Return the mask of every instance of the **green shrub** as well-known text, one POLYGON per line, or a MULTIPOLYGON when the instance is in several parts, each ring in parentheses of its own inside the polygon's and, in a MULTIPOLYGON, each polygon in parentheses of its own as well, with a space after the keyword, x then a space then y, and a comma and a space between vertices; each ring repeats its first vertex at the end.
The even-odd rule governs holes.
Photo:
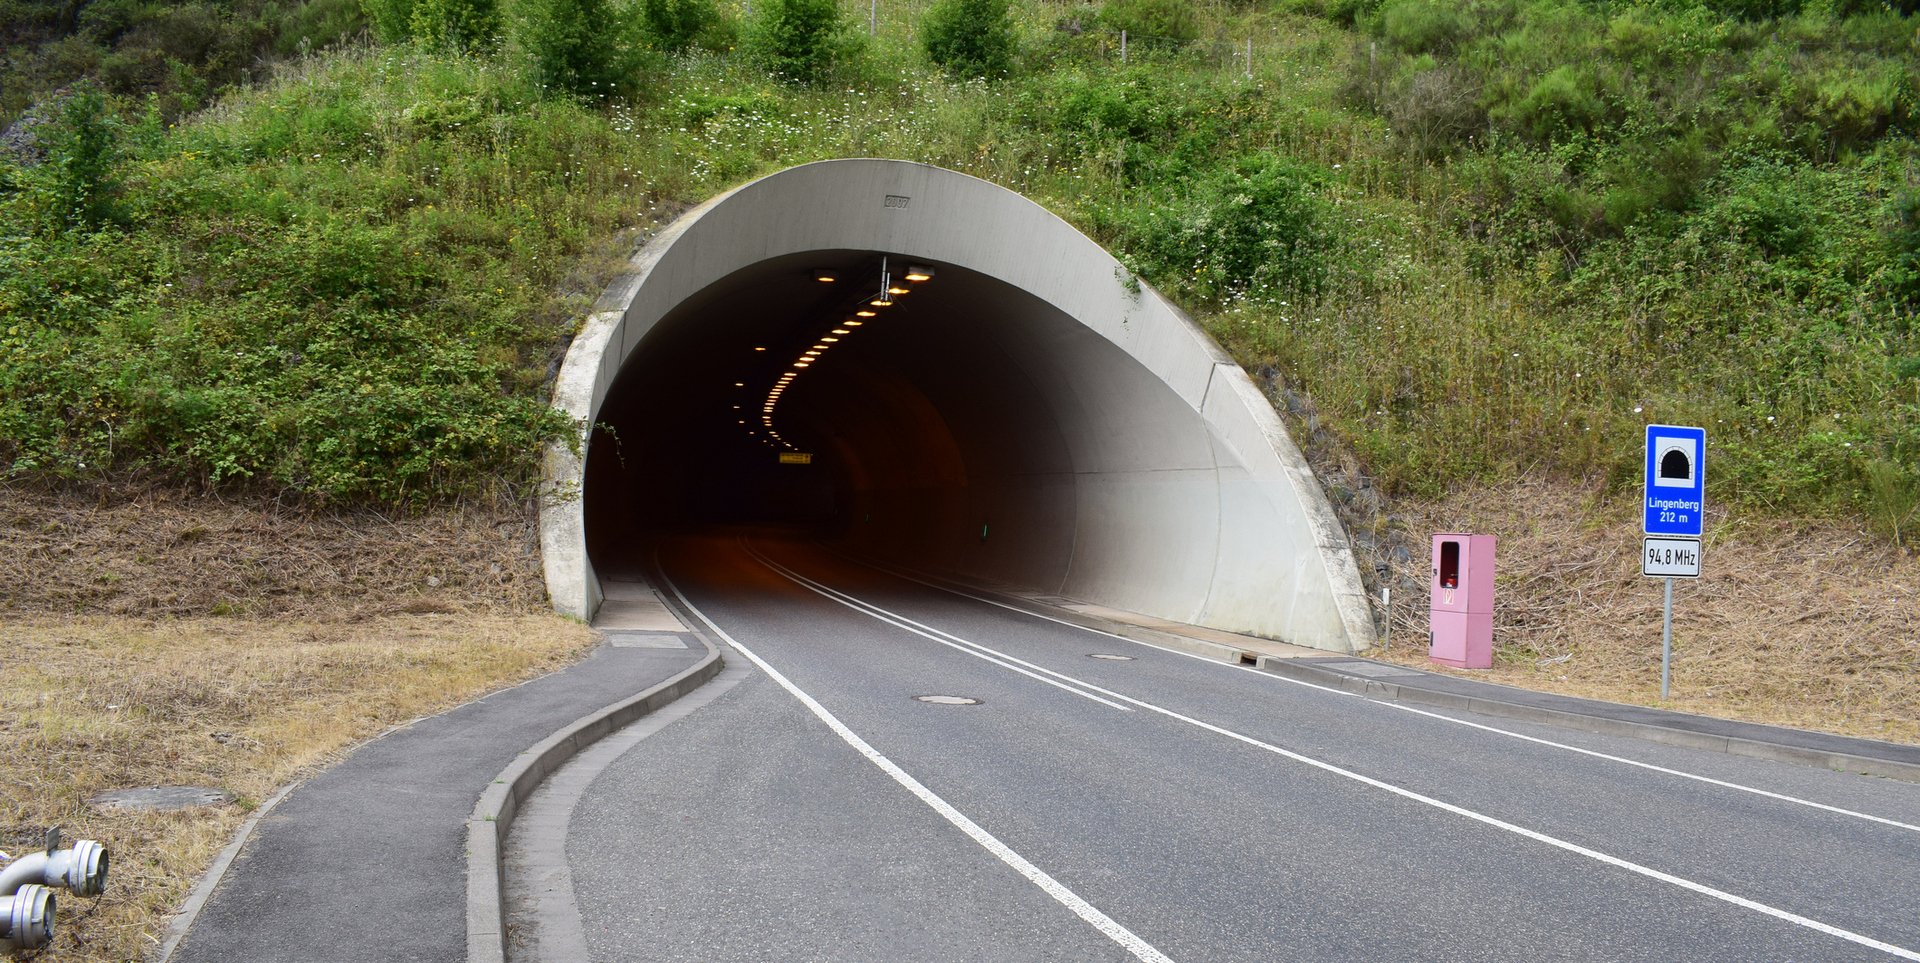
POLYGON ((1458 5, 1430 0, 1396 0, 1379 10, 1381 32, 1398 49, 1412 53, 1440 52, 1449 51, 1469 33, 1470 25, 1466 15, 1458 5))
POLYGON ((849 64, 858 49, 858 43, 841 14, 837 0, 763 0, 749 29, 748 44, 754 59, 766 70, 792 83, 814 85, 822 83, 838 68, 849 64))
POLYGON ((113 168, 116 151, 115 123, 99 90, 91 84, 83 84, 62 103, 58 122, 50 133, 46 163, 49 214, 59 226, 89 229, 100 227, 110 218, 113 204, 113 168))
POLYGON ((1214 301, 1315 291, 1326 277, 1330 242, 1326 206, 1315 193, 1322 176, 1309 168, 1274 156, 1247 159, 1193 184, 1177 204, 1155 206, 1135 238, 1129 252, 1149 278, 1170 290, 1185 290, 1214 301))
POLYGON ((1185 0, 1106 0, 1100 15, 1100 21, 1111 29, 1127 31, 1133 40, 1150 43, 1157 42, 1178 46, 1190 43, 1199 36, 1199 23, 1193 4, 1185 0))
POLYGON ((642 62, 635 44, 636 26, 629 13, 608 0, 521 0, 515 41, 529 61, 536 82, 549 91, 596 101, 636 91, 642 62))
POLYGON ((1011 68, 1015 44, 1008 0, 936 0, 922 22, 924 48, 931 60, 953 75, 966 78, 1003 76, 1011 68))
POLYGON ((1889 263, 1889 290, 1909 307, 1920 308, 1920 185, 1909 184, 1898 191, 1887 201, 1882 218, 1882 235, 1889 263))
POLYGON ((642 32, 649 43, 659 50, 676 53, 689 49, 713 32, 720 24, 720 13, 712 0, 640 0, 638 6, 642 32))
POLYGON ((500 32, 500 16, 495 0, 414 0, 409 19, 409 32, 412 37, 433 46, 452 50, 471 51, 486 47, 496 40, 500 32))

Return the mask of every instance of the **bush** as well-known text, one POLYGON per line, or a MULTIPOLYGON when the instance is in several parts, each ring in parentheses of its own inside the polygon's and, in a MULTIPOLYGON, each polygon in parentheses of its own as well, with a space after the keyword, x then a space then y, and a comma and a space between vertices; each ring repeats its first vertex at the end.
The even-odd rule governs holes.
POLYGON ((66 99, 60 110, 60 118, 49 136, 47 167, 49 213, 58 226, 93 229, 108 221, 112 207, 112 171, 116 147, 113 120, 108 114, 104 97, 92 84, 84 84, 66 99))
POLYGON ((1324 204, 1314 192, 1322 176, 1316 171, 1280 158, 1263 155, 1216 172, 1191 187, 1180 203, 1155 207, 1129 251, 1152 280, 1170 290, 1185 289, 1216 302, 1243 296, 1264 296, 1316 290, 1327 275, 1329 235, 1324 204))
POLYGON ((1157 41, 1178 45, 1190 43, 1198 37, 1199 27, 1193 4, 1185 0, 1107 0, 1100 15, 1101 21, 1111 29, 1127 31, 1132 39, 1143 41, 1157 41))
MULTIPOLYGON (((1890 265, 1889 289, 1909 307, 1920 308, 1920 185, 1909 185, 1895 194, 1886 204, 1882 232, 1890 265)), ((1916 376, 1920 376, 1920 368, 1916 368, 1916 376)))
POLYGON ((650 45, 665 52, 678 53, 690 48, 714 31, 720 21, 720 14, 712 0, 640 0, 639 11, 642 32, 650 45))
POLYGON ((1014 35, 1008 0, 937 0, 923 19, 924 47, 930 58, 953 75, 961 77, 995 77, 1005 75, 1011 67, 1014 48, 1014 35))
POLYGON ((752 55, 764 69, 792 83, 814 85, 824 82, 835 69, 850 62, 858 50, 858 44, 841 15, 837 0, 764 0, 751 27, 748 42, 752 55))
POLYGON ((1396 47, 1410 53, 1441 52, 1450 50, 1468 34, 1470 23, 1457 5, 1431 0, 1400 0, 1380 10, 1381 29, 1387 39, 1396 47))
POLYGON ((601 100, 637 90, 641 60, 633 44, 636 24, 607 0, 522 0, 515 41, 529 61, 536 81, 548 90, 591 100, 601 100))

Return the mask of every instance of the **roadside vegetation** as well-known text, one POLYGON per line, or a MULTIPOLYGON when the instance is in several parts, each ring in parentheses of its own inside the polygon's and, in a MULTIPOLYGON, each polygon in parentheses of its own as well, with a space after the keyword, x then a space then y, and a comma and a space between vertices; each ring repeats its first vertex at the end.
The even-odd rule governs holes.
POLYGON ((545 386, 582 307, 639 228, 746 178, 811 159, 859 154, 905 157, 962 169, 1034 196, 1121 252, 1137 272, 1190 308, 1245 363, 1311 404, 1387 493, 1433 496, 1458 483, 1540 472, 1622 485, 1637 472, 1641 423, 1704 423, 1712 433, 1714 500, 1781 513, 1847 514, 1906 544, 1920 520, 1920 176, 1912 133, 1920 97, 1920 37, 1910 4, 1483 2, 1293 0, 1253 6, 1122 0, 1096 5, 939 0, 925 9, 888 4, 869 38, 865 13, 818 0, 769 0, 753 13, 700 0, 371 1, 363 8, 258 8, 253 51, 290 51, 253 86, 218 51, 165 48, 183 5, 131 4, 111 24, 90 4, 66 34, 46 18, 7 90, 36 92, 34 105, 6 104, 14 129, 0 187, 0 474, 42 484, 144 476, 340 505, 418 504, 526 493, 540 443, 564 428, 545 407, 545 386), (167 78, 103 67, 143 56, 180 64, 167 78), (221 95, 180 101, 175 74, 221 95))

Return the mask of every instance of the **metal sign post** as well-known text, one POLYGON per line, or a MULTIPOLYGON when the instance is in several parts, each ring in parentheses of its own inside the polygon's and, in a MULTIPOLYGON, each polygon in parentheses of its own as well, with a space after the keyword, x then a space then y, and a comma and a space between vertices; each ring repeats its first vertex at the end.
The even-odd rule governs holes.
POLYGON ((1643 501, 1644 509, 1642 575, 1665 578, 1661 680, 1661 700, 1669 699, 1672 655, 1673 580, 1677 577, 1698 578, 1700 573, 1700 545, 1704 515, 1704 459, 1706 444, 1704 427, 1650 425, 1646 427, 1646 486, 1643 501))

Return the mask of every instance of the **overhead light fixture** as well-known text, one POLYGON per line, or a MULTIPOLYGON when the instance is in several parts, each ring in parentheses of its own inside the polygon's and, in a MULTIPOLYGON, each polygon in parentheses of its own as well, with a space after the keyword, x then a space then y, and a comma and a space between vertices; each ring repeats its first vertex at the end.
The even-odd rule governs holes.
POLYGON ((821 268, 817 268, 812 271, 813 278, 818 282, 829 283, 834 283, 837 279, 837 272, 831 269, 821 268))
POLYGON ((850 334, 850 331, 842 328, 836 328, 831 331, 832 334, 837 335, 845 335, 850 334))
MULTIPOLYGON (((877 312, 867 309, 863 309, 855 313, 858 317, 865 318, 871 318, 877 316, 877 312)), ((851 324, 856 324, 860 322, 848 322, 851 324)))
POLYGON ((809 351, 805 353, 805 357, 811 358, 819 356, 819 352, 815 351, 809 351))
POLYGON ((837 337, 823 336, 820 340, 825 343, 836 343, 840 340, 837 337))
POLYGON ((767 349, 763 346, 757 346, 752 349, 756 352, 765 352, 767 349))
POLYGON ((810 362, 796 362, 795 367, 801 368, 805 368, 809 366, 810 362))
POLYGON ((892 296, 898 296, 910 293, 908 288, 899 286, 896 286, 889 288, 887 293, 892 296))
POLYGON ((743 387, 745 386, 743 382, 735 382, 734 385, 736 387, 743 387))
POLYGON ((843 322, 848 328, 860 326, 865 323, 860 320, 852 319, 843 322))
POLYGON ((893 302, 887 294, 883 292, 868 302, 871 306, 880 307, 891 306, 893 302))
POLYGON ((929 280, 934 276, 935 272, 934 268, 928 266, 914 265, 907 268, 904 278, 910 282, 917 282, 929 280))

